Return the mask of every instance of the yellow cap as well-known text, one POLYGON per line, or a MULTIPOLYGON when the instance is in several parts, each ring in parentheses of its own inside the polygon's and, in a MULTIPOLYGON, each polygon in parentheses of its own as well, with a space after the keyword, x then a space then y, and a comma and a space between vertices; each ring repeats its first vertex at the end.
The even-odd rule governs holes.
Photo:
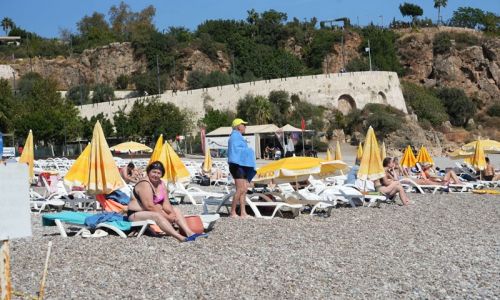
POLYGON ((237 118, 233 120, 232 125, 233 128, 241 124, 247 124, 249 123, 239 118, 237 118))

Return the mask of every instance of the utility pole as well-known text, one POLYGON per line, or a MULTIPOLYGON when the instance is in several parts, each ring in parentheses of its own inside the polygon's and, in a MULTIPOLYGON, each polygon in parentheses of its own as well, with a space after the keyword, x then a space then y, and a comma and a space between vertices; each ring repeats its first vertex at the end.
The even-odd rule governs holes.
MULTIPOLYGON (((345 18, 340 18, 332 20, 326 20, 321 22, 325 23, 329 23, 333 30, 333 23, 338 22, 342 22, 343 24, 342 28, 341 45, 342 64, 342 68, 341 72, 345 72, 346 61, 345 56, 345 47, 344 43, 345 37, 345 28, 350 22, 348 18, 344 17, 345 18)), ((358 24, 359 22, 359 17, 358 19, 358 24)))
POLYGON ((173 76, 172 74, 173 82, 173 91, 177 92, 176 87, 176 60, 174 55, 173 62, 173 76))
POLYGON ((12 72, 13 76, 13 92, 15 96, 16 90, 16 80, 15 73, 14 71, 12 72))
POLYGON ((234 53, 231 54, 232 64, 232 77, 233 85, 236 84, 235 75, 235 69, 236 65, 235 64, 234 53))
POLYGON ((80 87, 80 105, 83 105, 83 86, 81 72, 79 68, 78 70, 79 79, 80 87))
POLYGON ((159 67, 159 62, 158 55, 156 55, 156 59, 157 73, 157 77, 158 91, 159 96, 161 93, 160 76, 159 67))

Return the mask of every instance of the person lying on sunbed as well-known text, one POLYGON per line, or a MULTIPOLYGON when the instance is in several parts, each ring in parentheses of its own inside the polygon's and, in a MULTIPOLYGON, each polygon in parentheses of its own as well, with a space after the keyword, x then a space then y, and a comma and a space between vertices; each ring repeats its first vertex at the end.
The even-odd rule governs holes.
POLYGON ((394 177, 390 171, 390 170, 394 169, 394 161, 392 157, 388 157, 383 160, 383 166, 386 172, 383 178, 374 181, 375 190, 383 194, 387 197, 392 197, 398 193, 403 205, 409 205, 409 199, 407 195, 399 181, 394 179, 394 177))
POLYGON ((173 207, 169 202, 167 189, 162 179, 165 172, 165 168, 161 162, 155 161, 146 168, 147 176, 136 184, 133 190, 133 195, 129 204, 127 214, 130 221, 152 220, 167 234, 172 236, 181 242, 189 241, 193 241, 198 237, 207 237, 207 234, 195 234, 189 227, 186 222, 185 218, 179 209, 173 207), (186 237, 182 235, 174 229, 173 224, 175 224, 186 233, 186 237))
POLYGON ((443 177, 437 176, 432 169, 432 164, 428 163, 423 163, 421 167, 422 167, 421 178, 417 180, 417 184, 428 185, 444 185, 446 186, 450 184, 456 184, 460 185, 462 182, 453 170, 448 170, 443 177))

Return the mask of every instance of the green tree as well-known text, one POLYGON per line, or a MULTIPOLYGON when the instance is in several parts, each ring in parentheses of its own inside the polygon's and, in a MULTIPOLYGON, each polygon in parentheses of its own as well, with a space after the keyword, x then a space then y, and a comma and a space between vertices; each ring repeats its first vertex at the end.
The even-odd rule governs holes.
POLYGON ((473 101, 468 98, 463 90, 455 88, 442 88, 436 91, 437 98, 440 98, 449 116, 450 121, 452 125, 457 126, 463 126, 467 125, 468 121, 473 117, 476 112, 476 106, 473 101))
POLYGON ((415 4, 404 2, 406 3, 400 4, 399 9, 403 17, 410 16, 412 17, 412 24, 414 25, 418 17, 423 15, 423 9, 419 6, 415 4))
POLYGON ((115 99, 114 91, 112 87, 106 84, 102 83, 103 84, 98 84, 94 86, 93 91, 92 99, 92 103, 110 102, 111 101, 115 99))
MULTIPOLYGON (((41 78, 34 80, 32 77, 30 87, 25 89, 19 94, 16 107, 16 114, 13 120, 16 135, 25 135, 31 128, 36 135, 37 141, 44 141, 48 143, 62 143, 66 139, 70 139, 78 137, 81 129, 80 119, 78 115, 78 111, 72 102, 62 99, 57 89, 57 84, 54 80, 41 78)), ((26 78, 22 77, 21 81, 26 78)))
POLYGON ((8 34, 9 36, 9 31, 16 26, 15 25, 15 24, 11 18, 5 17, 2 20, 1 25, 3 29, 7 36, 8 34))
POLYGON ((233 113, 229 111, 223 111, 211 109, 208 109, 205 114, 203 119, 201 119, 201 125, 202 125, 206 128, 206 132, 210 132, 220 127, 226 127, 230 124, 232 119, 234 119, 234 113, 233 113))
POLYGON ((130 37, 130 30, 129 25, 132 19, 134 14, 131 10, 129 5, 122 1, 118 6, 112 5, 108 13, 111 26, 111 29, 117 38, 121 40, 128 40, 130 37))
POLYGON ((82 136, 84 139, 91 140, 93 134, 93 130, 97 121, 99 121, 103 130, 104 136, 107 137, 113 136, 114 132, 113 127, 113 125, 109 119, 107 119, 103 113, 100 113, 96 115, 91 117, 90 119, 86 118, 82 119, 82 136))
POLYGON ((117 89, 122 90, 124 90, 128 88, 128 85, 130 80, 129 76, 125 75, 126 74, 122 74, 118 76, 115 84, 117 89))
POLYGON ((476 28, 480 24, 482 19, 485 13, 480 9, 469 7, 460 7, 455 11, 454 10, 453 15, 450 21, 451 26, 471 28, 476 28))
POLYGON ((396 43, 398 36, 394 31, 390 30, 382 29, 376 26, 371 25, 362 29, 363 41, 359 49, 361 51, 366 54, 364 50, 368 45, 368 40, 370 40, 370 44, 373 68, 376 70, 397 72, 401 76, 403 75, 404 71, 397 54, 396 43))
POLYGON ((133 136, 135 132, 134 129, 133 122, 130 122, 129 116, 125 113, 124 109, 125 111, 126 106, 122 108, 119 107, 119 110, 114 114, 113 119, 116 131, 116 136, 119 138, 127 138, 127 139, 133 136))
POLYGON ((271 91, 268 97, 269 101, 272 105, 272 119, 273 123, 280 127, 286 125, 288 116, 289 116, 291 104, 290 96, 288 92, 282 90, 280 91, 271 91))
POLYGON ((441 19, 441 7, 446 7, 447 5, 448 0, 434 0, 434 8, 437 8, 438 10, 438 15, 437 24, 439 25, 440 22, 442 22, 441 19))
POLYGON ((395 131, 401 127, 401 125, 405 123, 404 118, 404 113, 390 106, 381 104, 370 103, 365 106, 361 112, 366 125, 363 129, 368 130, 369 126, 372 126, 376 133, 379 138, 383 139, 389 134, 395 131))
POLYGON ((14 97, 12 93, 12 89, 7 79, 0 79, 0 132, 9 132, 13 129, 12 126, 12 119, 15 113, 14 108, 14 97))
POLYGON ((90 16, 85 16, 77 23, 77 27, 80 33, 81 37, 81 45, 83 49, 93 47, 104 45, 111 43, 114 39, 113 34, 106 20, 104 15, 96 12, 95 12, 90 16))
POLYGON ((244 98, 240 99, 237 105, 237 116, 243 119, 247 120, 252 124, 260 125, 263 124, 267 124, 271 120, 272 112, 272 108, 271 104, 268 99, 262 96, 255 96, 247 94, 244 98))

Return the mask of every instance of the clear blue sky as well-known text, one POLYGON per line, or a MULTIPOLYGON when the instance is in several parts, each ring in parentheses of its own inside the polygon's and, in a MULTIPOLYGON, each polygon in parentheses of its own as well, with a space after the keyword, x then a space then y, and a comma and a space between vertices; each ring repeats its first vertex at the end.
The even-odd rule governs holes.
MULTIPOLYGON (((125 1, 136 12, 151 4, 156 7, 155 24, 159 30, 173 26, 182 26, 192 29, 205 20, 210 19, 246 19, 247 10, 253 8, 260 12, 271 9, 287 13, 289 20, 295 17, 300 19, 316 17, 320 20, 331 19, 345 16, 350 18, 352 23, 356 24, 359 17, 359 22, 362 26, 371 22, 378 24, 383 21, 386 26, 393 18, 402 19, 398 7, 404 0, 252 0, 153 0, 147 1, 141 0, 125 1)), ((61 28, 69 29, 76 33, 76 23, 86 15, 90 15, 95 11, 106 14, 111 6, 119 4, 120 0, 0 0, 0 18, 9 17, 20 27, 46 37, 58 37, 61 28)), ((449 0, 446 8, 442 9, 442 15, 445 20, 451 17, 453 11, 462 6, 470 6, 499 14, 500 8, 500 0, 449 0)), ((419 5, 424 9, 424 16, 436 20, 437 16, 437 10, 433 8, 433 0, 405 0, 419 5)))

